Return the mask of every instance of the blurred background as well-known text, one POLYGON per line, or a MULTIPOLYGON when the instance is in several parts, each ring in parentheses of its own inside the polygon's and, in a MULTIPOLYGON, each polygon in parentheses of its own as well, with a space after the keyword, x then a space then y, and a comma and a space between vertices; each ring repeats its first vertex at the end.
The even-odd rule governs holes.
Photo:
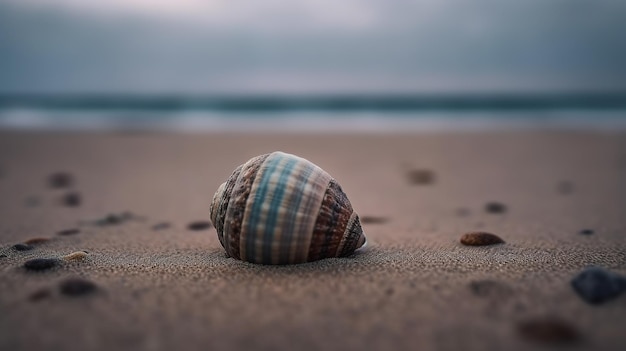
POLYGON ((302 129, 377 130, 450 125, 466 127, 512 121, 545 125, 625 125, 626 107, 626 2, 619 0, 492 0, 412 1, 406 0, 336 1, 324 0, 264 1, 224 0, 118 0, 96 1, 68 0, 0 0, 0 127, 79 129, 126 127, 198 130, 251 129, 302 129))

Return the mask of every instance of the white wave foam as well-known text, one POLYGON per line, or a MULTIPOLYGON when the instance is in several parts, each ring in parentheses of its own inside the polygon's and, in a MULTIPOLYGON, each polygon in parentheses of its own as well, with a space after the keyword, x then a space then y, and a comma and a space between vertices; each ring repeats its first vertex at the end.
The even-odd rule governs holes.
POLYGON ((408 133, 428 131, 472 131, 522 129, 589 129, 605 131, 626 130, 626 110, 603 111, 583 110, 567 110, 524 112, 498 112, 494 111, 482 112, 406 112, 402 113, 305 111, 274 113, 241 113, 206 111, 193 111, 172 113, 140 111, 68 111, 32 109, 0 109, 0 128, 6 130, 71 131, 102 131, 119 130, 172 131, 189 133, 202 132, 235 132, 258 133, 288 132, 303 133, 408 133))

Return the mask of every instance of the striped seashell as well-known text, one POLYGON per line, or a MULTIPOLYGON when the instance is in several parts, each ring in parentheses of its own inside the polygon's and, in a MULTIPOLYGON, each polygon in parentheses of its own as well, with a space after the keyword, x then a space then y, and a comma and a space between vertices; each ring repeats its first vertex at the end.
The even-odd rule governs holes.
POLYGON ((331 257, 343 257, 351 254, 366 243, 359 219, 338 183, 326 172, 308 160, 282 152, 274 152, 253 158, 236 169, 225 183, 221 184, 214 196, 210 209, 212 221, 216 229, 220 242, 229 256, 248 262, 264 264, 292 264, 313 261, 331 257))

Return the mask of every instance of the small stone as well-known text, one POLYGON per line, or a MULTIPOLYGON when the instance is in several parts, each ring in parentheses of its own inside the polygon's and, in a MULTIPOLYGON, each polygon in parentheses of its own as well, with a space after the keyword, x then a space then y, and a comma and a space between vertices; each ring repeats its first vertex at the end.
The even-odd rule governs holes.
POLYGON ((81 205, 82 199, 80 193, 76 192, 70 192, 65 194, 62 198, 62 204, 68 207, 77 207, 81 205))
POLYGON ((474 246, 483 246, 503 243, 505 242, 501 238, 494 234, 486 232, 469 232, 462 235, 460 242, 465 245, 474 246))
POLYGON ((196 221, 188 224, 188 226, 187 226, 189 230, 197 231, 204 230, 211 228, 211 223, 207 221, 196 221))
POLYGON ((490 202, 485 205, 485 211, 489 213, 495 214, 499 214, 507 212, 507 208, 504 204, 496 202, 490 202))
POLYGON ((584 229, 579 232, 579 233, 583 235, 590 235, 594 234, 594 230, 588 229, 584 229))
POLYGON ((37 245, 45 243, 51 240, 48 238, 38 237, 34 237, 36 238, 27 239, 29 240, 24 241, 24 244, 31 245, 37 245))
POLYGON ((162 222, 157 224, 156 223, 153 227, 152 225, 152 230, 156 231, 163 230, 167 229, 171 227, 171 224, 167 222, 162 222))
POLYGON ((133 217, 131 216, 130 216, 126 213, 123 213, 119 214, 110 214, 102 218, 95 221, 94 223, 97 225, 101 226, 118 225, 123 223, 131 219, 133 217))
POLYGON ((558 194, 565 195, 571 194, 574 190, 574 184, 568 181, 562 181, 557 184, 556 189, 558 194))
POLYGON ((457 216, 461 217, 465 217, 469 215, 470 214, 470 210, 466 208, 457 208, 455 212, 457 216))
POLYGON ((69 262, 76 261, 80 261, 84 260, 87 256, 88 255, 86 252, 82 251, 78 251, 69 254, 62 257, 63 260, 69 262))
POLYGON ((80 231, 80 230, 76 228, 72 228, 70 229, 62 230, 58 232, 57 231, 57 235, 64 236, 75 235, 81 232, 80 231))
POLYGON ((501 299, 512 295, 513 291, 509 286, 503 283, 497 281, 491 280, 481 280, 470 282, 469 287, 473 294, 479 297, 501 298, 501 299))
POLYGON ((116 215, 117 214, 111 214, 109 215, 103 219, 102 224, 108 224, 113 225, 120 224, 125 221, 124 217, 116 215))
POLYGON ((51 293, 50 289, 46 288, 42 288, 42 289, 37 290, 30 294, 28 298, 29 300, 34 302, 42 300, 50 297, 51 293))
POLYGON ((80 278, 70 278, 61 282, 59 287, 61 294, 68 296, 75 297, 87 295, 91 294, 97 291, 97 286, 93 282, 80 278))
POLYGON ((66 172, 56 172, 58 173, 51 174, 48 178, 49 187, 59 189, 72 187, 74 183, 74 177, 70 174, 66 172))
POLYGON ((13 248, 18 251, 28 251, 34 249, 34 246, 26 244, 20 244, 22 243, 13 245, 13 248))
POLYGON ((525 338, 532 341, 550 344, 563 344, 576 342, 582 338, 578 330, 573 325, 554 317, 544 317, 540 318, 536 318, 524 321, 518 324, 518 332, 525 338))
POLYGON ((407 177, 410 184, 417 185, 426 185, 431 184, 435 182, 435 174, 433 171, 426 169, 414 169, 407 172, 407 177))
POLYGON ((25 262, 23 266, 28 270, 37 271, 41 271, 50 269, 56 267, 61 263, 58 259, 50 258, 35 258, 37 259, 32 259, 25 262))
POLYGON ((605 269, 598 267, 588 267, 574 277, 571 283, 572 287, 581 298, 588 303, 598 305, 611 300, 617 297, 626 290, 626 278, 605 269))
POLYGON ((360 222, 363 224, 382 224, 387 223, 389 219, 387 217, 369 216, 363 216, 361 217, 360 218, 360 222))

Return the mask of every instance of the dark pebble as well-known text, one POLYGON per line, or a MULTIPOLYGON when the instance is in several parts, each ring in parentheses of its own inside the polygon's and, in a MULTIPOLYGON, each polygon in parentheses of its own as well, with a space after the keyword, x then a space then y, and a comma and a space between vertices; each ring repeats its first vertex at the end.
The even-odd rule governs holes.
POLYGON ((424 169, 415 169, 407 172, 407 177, 410 184, 417 185, 426 185, 434 183, 436 178, 434 172, 430 170, 424 169))
POLYGON ((71 229, 62 230, 58 232, 57 231, 57 235, 64 236, 75 235, 81 232, 80 231, 80 230, 75 228, 71 228, 71 229))
POLYGON ((152 226, 152 230, 156 231, 163 230, 167 229, 171 227, 171 224, 167 222, 161 222, 163 223, 154 224, 156 225, 152 226))
POLYGON ((598 305, 607 302, 617 297, 626 290, 626 278, 605 269, 598 267, 588 267, 573 278, 571 282, 572 287, 581 298, 588 303, 598 305))
POLYGON ((53 268, 59 265, 60 263, 59 259, 49 258, 38 258, 36 259, 32 259, 25 262, 23 266, 29 270, 37 271, 41 271, 53 268))
POLYGON ((5 258, 8 256, 5 254, 0 254, 0 258, 5 258))
POLYGON ((47 288, 43 288, 38 290, 37 290, 30 294, 28 298, 29 300, 34 302, 42 300, 50 297, 51 295, 51 290, 47 288))
POLYGON ((558 183, 556 187, 557 193, 561 194, 562 195, 566 195, 571 194, 574 190, 574 186, 571 182, 567 181, 563 181, 558 183))
POLYGON ((505 242, 501 238, 494 234, 486 232, 469 232, 462 235, 460 242, 465 245, 474 246, 483 246, 503 243, 505 242))
POLYGON ((131 212, 123 212, 119 214, 109 214, 103 218, 99 219, 94 222, 97 225, 101 226, 118 225, 136 218, 131 212))
POLYGON ((497 281, 491 280, 482 280, 478 281, 474 281, 470 282, 469 287, 471 291, 475 296, 482 297, 488 297, 496 299, 499 298, 499 299, 507 297, 513 293, 513 290, 507 285, 503 283, 497 281))
POLYGON ((109 225, 115 225, 120 224, 126 220, 121 216, 116 214, 110 214, 105 217, 95 222, 99 225, 104 225, 102 226, 109 225))
POLYGON ((81 205, 82 201, 82 197, 80 193, 76 192, 69 192, 62 197, 62 204, 69 207, 77 207, 81 205))
POLYGON ((65 280, 60 283, 60 292, 64 295, 75 297, 80 296, 91 294, 97 291, 97 286, 93 282, 80 278, 71 278, 65 280))
POLYGON ((498 214, 504 213, 508 210, 507 209, 506 205, 496 202, 490 202, 485 205, 485 211, 489 213, 498 214))
POLYGON ((51 174, 48 178, 48 183, 51 188, 55 188, 59 189, 72 187, 74 183, 74 177, 70 174, 66 172, 56 172, 58 173, 51 174))
POLYGON ((36 238, 32 238, 25 241, 24 240, 24 244, 31 245, 37 245, 45 243, 51 240, 47 238, 37 237, 36 238))
POLYGON ((386 217, 368 216, 364 216, 360 217, 360 222, 363 224, 383 224, 389 221, 390 220, 386 217))
POLYGON ((594 234, 594 230, 588 229, 584 229, 579 232, 579 233, 583 235, 590 235, 594 234))
POLYGON ((469 215, 470 214, 470 210, 466 208, 457 208, 455 212, 457 216, 461 217, 465 217, 469 215))
POLYGON ((580 332, 572 325, 559 319, 552 317, 545 317, 541 318, 536 318, 524 321, 518 324, 518 332, 525 338, 532 341, 550 344, 563 344, 575 342, 581 339, 580 332))
POLYGON ((211 223, 207 221, 196 221, 188 224, 187 228, 190 230, 196 231, 205 230, 211 228, 211 223))
POLYGON ((13 248, 18 251, 28 251, 34 249, 34 246, 26 244, 20 244, 22 243, 13 245, 13 248))

